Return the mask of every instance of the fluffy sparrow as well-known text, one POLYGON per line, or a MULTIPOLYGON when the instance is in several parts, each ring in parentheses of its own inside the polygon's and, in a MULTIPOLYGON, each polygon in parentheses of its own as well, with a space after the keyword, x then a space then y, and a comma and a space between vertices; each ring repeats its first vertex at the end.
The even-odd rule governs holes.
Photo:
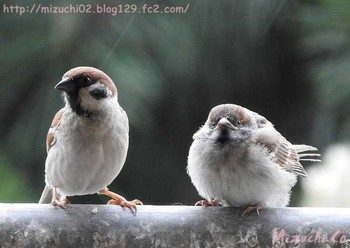
POLYGON ((65 207, 68 202, 66 196, 83 195, 96 193, 106 195, 112 198, 108 203, 136 210, 136 204, 143 204, 138 200, 128 201, 121 196, 108 190, 107 186, 114 180, 121 170, 126 159, 129 141, 129 127, 127 115, 118 102, 117 89, 110 77, 98 69, 90 67, 76 67, 63 74, 63 78, 54 88, 64 92, 65 107, 58 111, 53 120, 47 136, 47 156, 45 166, 45 178, 46 186, 38 203, 50 203, 55 206, 65 207))
POLYGON ((241 106, 229 104, 215 106, 210 112, 207 121, 193 136, 193 142, 189 151, 187 171, 199 194, 208 201, 201 201, 201 205, 219 205, 244 207, 244 213, 254 210, 258 211, 261 207, 285 207, 289 202, 291 189, 297 181, 297 175, 304 177, 308 176, 300 162, 301 160, 320 161, 309 157, 320 155, 313 152, 318 149, 307 145, 293 145, 280 134, 266 118, 241 106), (302 153, 307 151, 311 153, 302 153))

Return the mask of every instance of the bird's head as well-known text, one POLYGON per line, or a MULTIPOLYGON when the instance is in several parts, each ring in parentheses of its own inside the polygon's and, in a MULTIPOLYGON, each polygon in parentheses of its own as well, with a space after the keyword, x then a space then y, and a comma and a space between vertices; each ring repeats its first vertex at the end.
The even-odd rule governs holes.
MULTIPOLYGON (((238 144, 246 141, 250 138, 252 133, 252 129, 256 128, 256 122, 254 122, 254 114, 249 110, 238 105, 230 104, 224 104, 214 107, 210 112, 208 118, 203 127, 198 131, 203 139, 203 133, 205 138, 212 140, 216 143, 221 144, 238 144)), ((193 137, 196 138, 196 135, 193 137)))
POLYGON ((64 74, 62 79, 55 87, 55 89, 60 90, 64 92, 66 102, 77 115, 88 115, 97 111, 103 110, 105 104, 112 99, 117 102, 117 89, 111 78, 102 71, 92 67, 77 67, 70 70, 64 74))

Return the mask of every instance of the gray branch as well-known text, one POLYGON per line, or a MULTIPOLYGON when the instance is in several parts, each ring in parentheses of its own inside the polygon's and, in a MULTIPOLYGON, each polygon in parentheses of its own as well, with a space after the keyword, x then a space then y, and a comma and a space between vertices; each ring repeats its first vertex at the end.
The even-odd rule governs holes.
POLYGON ((260 216, 255 213, 249 213, 242 217, 242 210, 238 208, 218 207, 160 206, 138 206, 137 214, 133 215, 130 210, 116 206, 94 205, 70 205, 65 209, 56 208, 49 205, 25 204, 0 204, 0 247, 142 247, 350 247, 350 209, 330 208, 290 208, 264 209, 260 211, 260 216))

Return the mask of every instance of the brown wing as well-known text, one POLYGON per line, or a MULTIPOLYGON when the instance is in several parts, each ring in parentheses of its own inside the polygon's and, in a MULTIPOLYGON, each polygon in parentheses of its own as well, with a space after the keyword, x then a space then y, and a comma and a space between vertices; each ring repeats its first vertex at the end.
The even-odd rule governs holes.
POLYGON ((264 146, 274 155, 273 158, 275 162, 287 171, 291 171, 303 177, 308 177, 307 173, 299 161, 305 160, 310 161, 321 161, 318 159, 309 158, 301 159, 301 157, 317 157, 321 155, 313 152, 318 150, 316 148, 311 146, 305 145, 293 145, 288 141, 270 124, 258 129, 254 136, 254 142, 258 143, 264 146), (311 153, 302 153, 308 151, 311 153))
POLYGON ((56 137, 54 136, 54 132, 60 124, 61 120, 61 118, 64 112, 64 108, 62 108, 62 109, 58 111, 54 117, 51 125, 47 135, 46 144, 47 151, 48 153, 50 149, 56 142, 56 137))

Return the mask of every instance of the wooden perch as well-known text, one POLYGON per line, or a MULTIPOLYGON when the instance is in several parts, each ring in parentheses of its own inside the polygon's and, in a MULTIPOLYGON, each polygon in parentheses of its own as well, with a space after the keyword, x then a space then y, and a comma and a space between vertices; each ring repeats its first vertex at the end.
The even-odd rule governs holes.
POLYGON ((288 208, 264 209, 260 211, 260 215, 250 213, 242 217, 242 210, 238 208, 218 207, 160 206, 138 206, 137 214, 133 215, 129 210, 117 206, 95 205, 70 205, 65 209, 56 208, 49 205, 27 204, 0 204, 0 247, 161 247, 301 247, 348 247, 350 243, 350 209, 334 208, 288 208))

